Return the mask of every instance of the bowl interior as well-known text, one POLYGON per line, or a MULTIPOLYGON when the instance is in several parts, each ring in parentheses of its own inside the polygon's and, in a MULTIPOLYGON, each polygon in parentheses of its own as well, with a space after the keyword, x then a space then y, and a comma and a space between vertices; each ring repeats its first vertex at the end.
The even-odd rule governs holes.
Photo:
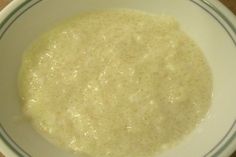
POLYGON ((161 157, 180 156, 193 156, 193 153, 197 157, 206 155, 222 138, 227 132, 235 121, 236 101, 235 95, 236 91, 236 73, 235 69, 236 65, 236 46, 232 38, 235 38, 235 34, 230 37, 223 25, 201 7, 191 1, 181 0, 177 1, 167 0, 149 0, 145 1, 141 0, 75 0, 60 1, 56 0, 32 0, 25 3, 15 11, 13 15, 0 29, 0 100, 0 123, 3 130, 24 150, 33 157, 42 156, 53 156, 51 157, 73 156, 73 155, 49 143, 36 132, 34 130, 26 119, 22 117, 20 101, 17 88, 17 77, 21 62, 22 53, 30 44, 34 40, 41 34, 62 21, 67 18, 75 15, 81 12, 89 10, 111 8, 132 8, 156 14, 166 14, 174 16, 180 22, 182 29, 190 35, 203 50, 212 70, 214 83, 213 102, 206 119, 198 126, 192 134, 188 136, 177 146, 167 151, 160 155, 161 157))

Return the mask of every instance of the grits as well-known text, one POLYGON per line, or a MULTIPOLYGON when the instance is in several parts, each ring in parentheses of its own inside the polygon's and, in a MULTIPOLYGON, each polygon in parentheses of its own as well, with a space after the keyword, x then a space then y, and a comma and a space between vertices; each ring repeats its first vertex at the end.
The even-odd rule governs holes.
POLYGON ((78 152, 82 152, 92 157, 140 157, 153 156, 158 152, 173 145, 194 129, 207 112, 210 105, 212 90, 212 78, 210 69, 200 49, 180 28, 174 18, 167 16, 156 16, 137 11, 118 9, 112 10, 84 13, 56 27, 38 39, 27 51, 24 56, 19 81, 20 94, 22 98, 24 112, 29 118, 36 129, 47 139, 60 146, 78 152))

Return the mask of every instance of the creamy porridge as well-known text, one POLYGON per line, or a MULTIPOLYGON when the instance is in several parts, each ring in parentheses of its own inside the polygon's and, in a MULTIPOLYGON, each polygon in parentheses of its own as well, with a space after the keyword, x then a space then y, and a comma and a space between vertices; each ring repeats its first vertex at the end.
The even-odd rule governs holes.
POLYGON ((181 30, 179 25, 174 18, 167 16, 156 16, 137 11, 119 9, 84 13, 56 27, 41 37, 25 52, 20 73, 19 86, 23 104, 23 110, 34 126, 44 137, 56 144, 76 152, 82 152, 92 157, 141 157, 152 156, 157 152, 169 147, 183 138, 186 134, 190 133, 205 115, 210 105, 212 90, 212 76, 208 65, 199 47, 181 30))

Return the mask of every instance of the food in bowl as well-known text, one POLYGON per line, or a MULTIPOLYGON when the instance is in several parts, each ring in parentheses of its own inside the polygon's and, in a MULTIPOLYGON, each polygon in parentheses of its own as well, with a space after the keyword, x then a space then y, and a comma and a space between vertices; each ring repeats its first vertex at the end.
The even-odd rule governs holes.
POLYGON ((35 41, 29 49, 25 52, 20 73, 19 86, 24 113, 31 121, 34 127, 46 138, 56 144, 67 149, 97 157, 141 157, 152 156, 161 151, 174 145, 193 130, 206 114, 210 105, 212 92, 212 77, 210 69, 204 56, 200 49, 181 29, 178 23, 173 17, 162 15, 157 16, 134 10, 120 9, 97 11, 82 14, 54 28, 35 41))

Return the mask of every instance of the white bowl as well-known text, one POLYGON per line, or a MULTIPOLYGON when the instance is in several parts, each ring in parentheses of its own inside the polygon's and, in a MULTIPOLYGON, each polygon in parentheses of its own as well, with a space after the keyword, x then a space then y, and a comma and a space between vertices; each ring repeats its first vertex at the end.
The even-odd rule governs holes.
POLYGON ((8 157, 20 156, 45 157, 49 156, 54 157, 73 156, 73 155, 49 143, 36 132, 34 130, 29 123, 22 118, 21 108, 17 90, 17 75, 21 60, 22 53, 25 48, 29 46, 31 42, 41 34, 66 18, 87 10, 110 8, 130 8, 142 10, 156 14, 163 13, 174 16, 180 22, 182 29, 190 35, 203 50, 208 61, 212 69, 214 80, 214 91, 213 102, 206 119, 188 136, 177 146, 166 151, 159 157, 171 157, 175 156, 180 157, 225 157, 230 155, 236 148, 236 26, 236 17, 225 8, 222 4, 215 0, 122 0, 40 0, 15 0, 0 13, 0 150, 8 157))

